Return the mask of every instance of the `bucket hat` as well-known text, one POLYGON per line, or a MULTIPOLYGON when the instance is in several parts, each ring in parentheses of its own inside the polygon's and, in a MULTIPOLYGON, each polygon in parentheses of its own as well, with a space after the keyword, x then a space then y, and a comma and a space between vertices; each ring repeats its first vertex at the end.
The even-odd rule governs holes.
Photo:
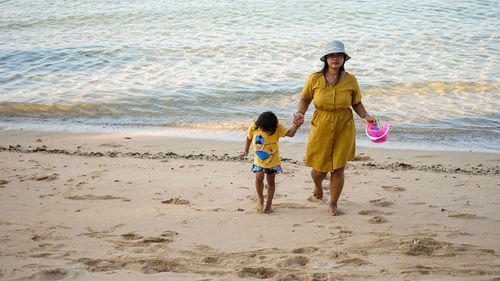
POLYGON ((349 60, 351 58, 346 52, 343 43, 339 41, 334 41, 327 43, 326 48, 325 46, 324 55, 319 59, 324 62, 328 54, 337 53, 344 53, 345 55, 345 61, 349 60))

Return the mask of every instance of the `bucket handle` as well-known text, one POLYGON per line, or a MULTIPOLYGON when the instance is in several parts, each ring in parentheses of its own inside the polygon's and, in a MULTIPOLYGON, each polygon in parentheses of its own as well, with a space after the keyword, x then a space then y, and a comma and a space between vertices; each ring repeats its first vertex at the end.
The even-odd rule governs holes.
POLYGON ((382 138, 387 135, 388 132, 390 128, 390 127, 389 125, 385 133, 381 136, 377 137, 373 137, 368 134, 368 126, 365 127, 365 132, 368 137, 372 140, 377 140, 382 138))

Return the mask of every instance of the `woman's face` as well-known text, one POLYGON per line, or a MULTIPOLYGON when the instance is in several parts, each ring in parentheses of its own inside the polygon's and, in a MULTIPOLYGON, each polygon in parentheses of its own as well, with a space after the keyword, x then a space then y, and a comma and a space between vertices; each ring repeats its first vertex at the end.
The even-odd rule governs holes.
POLYGON ((327 63, 330 68, 338 69, 339 68, 343 65, 344 61, 344 54, 342 53, 334 53, 326 55, 326 59, 327 63))

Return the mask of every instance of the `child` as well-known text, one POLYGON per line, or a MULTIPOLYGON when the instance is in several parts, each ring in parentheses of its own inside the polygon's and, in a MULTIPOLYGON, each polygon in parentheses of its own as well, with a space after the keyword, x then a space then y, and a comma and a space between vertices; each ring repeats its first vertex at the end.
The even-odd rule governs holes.
POLYGON ((275 175, 282 172, 278 146, 279 138, 284 136, 293 137, 300 126, 294 122, 293 127, 287 130, 284 126, 279 123, 276 115, 272 112, 268 111, 261 114, 255 122, 249 128, 244 152, 239 157, 240 159, 248 155, 250 145, 253 141, 254 152, 254 161, 252 169, 256 176, 255 186, 259 199, 258 211, 261 212, 264 205, 263 189, 264 187, 264 177, 266 177, 267 185, 267 202, 263 213, 271 213, 272 200, 274 196, 275 188, 275 175))

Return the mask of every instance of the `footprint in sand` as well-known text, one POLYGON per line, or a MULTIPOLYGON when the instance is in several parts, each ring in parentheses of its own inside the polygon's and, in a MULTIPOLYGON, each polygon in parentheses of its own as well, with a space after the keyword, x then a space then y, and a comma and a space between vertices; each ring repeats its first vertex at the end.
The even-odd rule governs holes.
POLYGON ((87 233, 83 233, 77 236, 85 236, 97 238, 102 238, 110 236, 110 232, 111 233, 124 226, 126 225, 124 224, 119 224, 112 226, 105 230, 101 231, 97 231, 88 226, 84 228, 87 230, 87 233))
POLYGON ((482 219, 485 217, 480 217, 473 214, 453 214, 449 215, 449 217, 463 219, 482 219))
MULTIPOLYGON (((108 259, 109 260, 103 259, 95 259, 85 258, 81 258, 76 261, 85 265, 85 270, 92 272, 99 272, 115 270, 122 269, 128 265, 128 263, 124 262, 123 259, 119 260, 120 261, 116 260, 108 259)), ((39 279, 42 280, 46 280, 44 279, 39 279)))
POLYGON ((396 192, 400 192, 406 190, 403 187, 387 185, 383 185, 382 187, 384 190, 396 192))
POLYGON ((160 236, 165 237, 172 238, 178 235, 179 233, 175 231, 167 230, 168 231, 164 231, 160 236))
POLYGON ((299 254, 310 254, 318 250, 318 248, 314 247, 301 247, 303 248, 299 248, 292 250, 292 253, 299 254))
POLYGON ((123 147, 123 145, 118 144, 114 142, 110 143, 106 143, 98 145, 104 147, 109 147, 114 148, 123 147))
POLYGON ((330 259, 337 259, 343 257, 347 257, 349 256, 347 252, 343 251, 331 251, 333 252, 329 252, 325 255, 330 259))
MULTIPOLYGON (((423 239, 416 239, 409 241, 402 242, 400 245, 400 248, 405 254, 413 256, 417 256, 421 255, 430 256, 437 250, 441 248, 446 245, 446 243, 435 240, 431 238, 425 238, 423 239)), ((447 243, 450 245, 452 244, 447 243)))
POLYGON ((74 276, 74 274, 70 271, 65 269, 59 268, 55 269, 54 269, 39 271, 40 272, 35 273, 28 278, 28 280, 63 280, 74 276))
POLYGON ((366 155, 361 154, 359 155, 358 155, 354 157, 354 161, 369 161, 373 159, 371 157, 366 155))
POLYGON ((164 243, 170 243, 174 237, 178 235, 178 233, 177 232, 168 230, 168 231, 163 232, 160 236, 161 237, 151 237, 145 238, 143 239, 143 236, 135 233, 133 232, 126 233, 121 235, 122 238, 126 240, 140 240, 142 239, 144 240, 137 242, 143 244, 164 243))
POLYGON ((297 266, 302 267, 306 266, 309 262, 309 259, 303 256, 298 256, 296 257, 288 257, 281 261, 277 263, 277 266, 280 267, 293 267, 297 266))
POLYGON ((64 196, 65 199, 72 200, 121 200, 125 202, 127 202, 131 201, 130 199, 122 197, 118 197, 110 195, 102 195, 100 196, 88 194, 87 195, 77 196, 64 196))
POLYGON ((212 256, 208 256, 203 258, 202 258, 201 262, 207 264, 217 264, 221 263, 221 261, 220 257, 212 256))
POLYGON ((352 231, 343 229, 335 233, 332 232, 333 236, 339 239, 344 239, 348 237, 352 236, 352 231))
POLYGON ((193 210, 201 212, 223 212, 226 211, 222 208, 193 208, 193 210))
POLYGON ((51 175, 40 175, 34 176, 30 178, 31 180, 40 181, 53 181, 57 179, 59 175, 55 173, 51 175))
POLYGON ((184 164, 177 167, 181 168, 185 168, 200 167, 205 165, 202 164, 192 165, 190 164, 184 164))
POLYGON ((491 249, 482 249, 469 245, 457 244, 435 240, 431 238, 416 238, 408 241, 401 242, 399 246, 400 250, 407 255, 414 256, 446 257, 450 257, 460 255, 474 256, 477 255, 490 255, 495 256, 495 251, 491 249))
POLYGON ((388 222, 386 221, 388 220, 381 216, 376 216, 371 218, 367 221, 370 223, 373 224, 380 224, 388 222))
POLYGON ((31 237, 31 240, 35 241, 39 241, 44 240, 50 236, 50 234, 42 235, 35 234, 35 235, 31 237))
POLYGON ((5 188, 5 186, 4 185, 8 184, 9 181, 1 179, 0 180, 0 188, 5 188))
POLYGON ((422 205, 426 205, 426 203, 424 202, 409 202, 408 204, 414 205, 417 206, 422 205))
POLYGON ((385 212, 377 210, 364 210, 359 212, 358 213, 358 214, 363 215, 391 215, 394 213, 392 212, 385 212))
POLYGON ((384 198, 380 198, 382 199, 378 199, 370 200, 369 202, 376 206, 385 207, 392 205, 394 203, 385 200, 384 198))
POLYGON ((278 272, 277 270, 270 268, 260 267, 256 268, 250 267, 245 267, 241 269, 238 272, 239 277, 244 278, 248 278, 248 277, 260 279, 266 279, 274 277, 278 272))
POLYGON ((281 208, 298 209, 311 209, 315 207, 310 207, 302 205, 303 204, 295 203, 281 203, 277 204, 273 204, 273 208, 281 208))
POLYGON ((166 204, 185 205, 189 204, 191 203, 187 200, 182 199, 178 198, 170 198, 170 199, 162 201, 161 202, 161 203, 166 204))
POLYGON ((340 261, 341 264, 346 265, 353 265, 360 266, 365 265, 370 263, 362 259, 358 258, 349 258, 351 259, 347 259, 340 261))
POLYGON ((143 236, 133 233, 124 233, 126 234, 122 234, 121 237, 126 240, 138 240, 143 238, 143 236))
POLYGON ((168 243, 172 242, 172 240, 167 238, 159 237, 148 237, 150 238, 146 238, 142 241, 140 241, 144 244, 161 243, 168 243))
POLYGON ((178 263, 172 260, 171 260, 152 259, 154 260, 148 260, 146 261, 146 265, 142 268, 142 272, 146 274, 158 273, 165 272, 182 272, 182 266, 178 263))
POLYGON ((465 232, 457 231, 453 231, 446 235, 446 237, 454 239, 461 236, 473 236, 472 234, 465 232))

